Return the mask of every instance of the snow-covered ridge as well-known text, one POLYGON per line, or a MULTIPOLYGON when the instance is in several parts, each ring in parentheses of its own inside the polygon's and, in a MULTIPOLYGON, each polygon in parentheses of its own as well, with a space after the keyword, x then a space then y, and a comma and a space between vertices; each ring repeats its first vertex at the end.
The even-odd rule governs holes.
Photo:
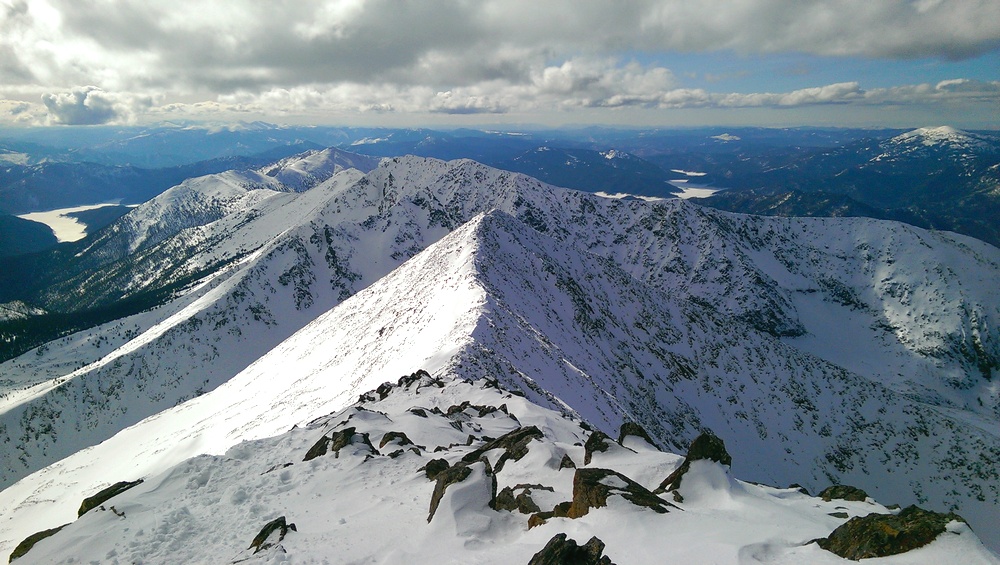
MULTIPOLYGON (((816 543, 856 516, 900 514, 867 497, 810 496, 796 488, 779 488, 737 481, 722 454, 689 454, 690 461, 649 444, 642 429, 624 427, 617 440, 586 431, 579 422, 538 406, 497 386, 492 380, 462 381, 419 372, 385 383, 354 404, 274 437, 236 444, 223 455, 193 457, 173 465, 161 465, 135 484, 78 517, 68 517, 66 527, 36 543, 16 560, 23 564, 115 561, 132 563, 269 562, 322 562, 335 555, 338 562, 475 563, 492 564, 527 563, 560 534, 582 544, 596 537, 604 555, 620 563, 646 564, 706 562, 849 563, 816 543), (661 493, 661 484, 687 464, 677 487, 661 493), (553 517, 561 503, 570 507, 553 517)), ((966 524, 953 519, 927 546, 879 559, 879 563, 920 565, 946 562, 958 556, 968 565, 996 565, 1000 560, 987 551, 966 524)), ((135 478, 130 469, 108 465, 106 482, 135 478)))
MULTIPOLYGON (((937 501, 962 488, 995 498, 990 486, 962 476, 940 476, 954 471, 934 454, 970 454, 957 464, 971 468, 977 456, 998 451, 996 437, 944 415, 715 313, 712 308, 682 301, 631 277, 616 264, 532 230, 503 212, 478 217, 309 324, 217 389, 152 417, 102 443, 36 473, 0 493, 0 507, 9 508, 10 523, 33 525, 60 515, 65 520, 75 508, 41 500, 75 500, 96 489, 111 459, 123 475, 138 477, 201 452, 220 454, 238 442, 275 434, 347 404, 360 393, 417 365, 428 367, 435 375, 489 376, 526 393, 528 399, 586 419, 610 433, 624 420, 640 421, 660 442, 677 447, 707 426, 731 439, 741 473, 776 484, 799 482, 816 489, 839 478, 904 503, 913 498, 912 485, 920 485, 919 497, 937 501), (882 479, 887 464, 902 481, 888 485, 882 479), (933 438, 921 435, 933 428, 933 438)), ((962 509, 972 523, 987 523, 993 503, 978 504, 962 498, 962 509)), ((258 314, 279 311, 273 303, 258 314)))
MULTIPOLYGON (((219 264, 224 257, 238 258, 159 310, 51 346, 0 366, 5 375, 37 381, 38 367, 88 351, 104 360, 76 373, 57 390, 1 415, 9 436, 32 438, 3 455, 7 482, 179 402, 195 405, 273 346, 292 353, 298 340, 283 341, 301 328, 312 328, 316 341, 301 351, 307 365, 377 383, 372 363, 400 363, 396 374, 414 369, 413 355, 430 356, 426 340, 441 339, 429 367, 484 367, 481 373, 510 375, 538 401, 567 410, 589 410, 587 418, 611 431, 624 416, 644 414, 665 444, 682 445, 702 423, 714 429, 739 428, 740 448, 769 454, 767 458, 743 457, 747 478, 829 481, 828 472, 864 486, 882 484, 894 502, 920 498, 941 506, 970 504, 995 510, 997 495, 989 468, 955 473, 956 463, 939 455, 957 452, 994 458, 997 394, 982 371, 997 361, 998 250, 970 239, 868 220, 759 218, 711 211, 681 202, 608 201, 467 161, 446 162, 409 157, 386 160, 368 175, 347 171, 301 194, 283 193, 210 223, 181 231, 131 259, 120 275, 136 284, 219 264), (385 331, 379 336, 349 342, 392 347, 359 357, 326 346, 330 330, 308 324, 479 214, 497 209, 518 220, 493 217, 457 233, 473 253, 487 252, 475 242, 480 235, 519 242, 482 262, 509 265, 512 278, 506 283, 502 272, 438 270, 425 276, 430 284, 468 280, 471 272, 494 288, 491 310, 462 310, 474 323, 471 342, 389 323, 360 328, 372 315, 329 311, 348 331, 385 331), (626 304, 648 304, 646 310, 671 314, 652 324, 626 304), (547 289, 555 299, 541 304, 524 303, 532 289, 547 289), (884 477, 902 467, 913 479, 884 486, 884 477), (846 338, 867 344, 863 355, 835 345, 846 338), (785 400, 753 397, 746 390, 779 390, 785 400), (595 305, 579 321, 575 307, 581 296, 595 305), (854 413, 864 414, 864 432, 849 427, 854 413), (115 354, 124 327, 133 345, 115 354), (553 380, 542 380, 532 367, 550 367, 553 380), (422 344, 415 355, 398 352, 410 342, 422 344), (947 492, 937 475, 953 480, 955 493, 947 492), (867 445, 900 446, 877 455, 867 445), (604 324, 580 334, 579 323, 604 324), (558 265, 585 265, 583 270, 557 269, 558 265), (86 435, 58 422, 73 421, 86 435), (940 435, 926 439, 922 429, 933 429, 940 435), (518 307, 503 306, 522 294, 518 307)), ((402 284, 373 288, 400 302, 387 320, 408 320, 425 296, 402 284)), ((289 365, 278 356, 257 364, 284 376, 289 365)), ((260 417, 261 423, 294 403, 286 403, 260 417)), ((347 400, 352 394, 336 388, 323 391, 347 400)), ((445 301, 445 310, 472 305, 445 301)), ((64 380, 54 363, 48 376, 64 380)), ((167 434, 158 450, 178 435, 167 434)))

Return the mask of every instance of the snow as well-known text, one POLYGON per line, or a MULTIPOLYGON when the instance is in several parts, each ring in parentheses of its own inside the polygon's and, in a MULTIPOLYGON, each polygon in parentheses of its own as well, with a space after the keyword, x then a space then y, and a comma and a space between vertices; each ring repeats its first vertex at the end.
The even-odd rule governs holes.
POLYGON ((97 204, 72 207, 40 212, 36 212, 18 215, 20 218, 45 224, 51 228, 59 242, 75 242, 87 236, 87 226, 76 218, 68 215, 72 213, 96 209, 109 206, 118 206, 119 202, 97 204))
MULTIPOLYGON (((496 475, 497 487, 532 484, 530 497, 544 510, 573 497, 572 471, 542 464, 552 452, 568 452, 579 464, 586 432, 574 421, 483 383, 446 380, 440 389, 425 380, 407 388, 395 387, 385 399, 351 406, 275 437, 239 443, 222 455, 194 457, 149 474, 144 482, 74 520, 57 534, 36 544, 18 563, 206 563, 211 562, 370 563, 525 563, 560 531, 582 544, 595 535, 606 544, 605 554, 618 563, 848 563, 808 541, 825 535, 845 520, 829 515, 835 508, 852 516, 888 511, 879 504, 838 501, 827 502, 790 490, 747 484, 731 479, 719 464, 696 462, 685 481, 691 480, 686 499, 668 514, 656 514, 615 496, 580 519, 554 518, 529 530, 525 513, 490 509, 491 479, 483 463, 472 463, 470 477, 447 488, 431 521, 427 519, 433 484, 420 469, 432 458, 443 458, 453 465, 490 437, 497 437, 520 426, 533 425, 544 431, 544 438, 527 443, 528 454, 519 461, 510 460, 496 475), (355 444, 304 463, 302 454, 324 433, 349 425, 368 435, 374 446, 387 431, 403 431, 417 446, 418 454, 407 451, 393 458, 389 446, 373 455, 368 448, 355 444), (279 542, 276 532, 267 539, 276 545, 255 555, 247 547, 264 524, 280 516, 297 527, 279 542), (476 405, 506 406, 509 415, 499 411, 481 416, 473 412, 451 417, 429 412, 434 406, 443 411, 466 400, 476 405), (409 411, 411 406, 426 409, 426 418, 409 411), (476 438, 471 446, 464 445, 469 432, 476 438)), ((953 523, 948 532, 924 548, 872 562, 919 565, 960 560, 973 565, 999 563, 964 525, 953 523)), ((669 467, 679 456, 654 450, 635 452, 619 448, 613 461, 607 458, 599 464, 626 474, 636 469, 669 467)), ((649 489, 661 477, 645 477, 649 489)))
MULTIPOLYGON (((7 477, 22 479, 0 493, 0 554, 27 534, 72 520, 78 500, 117 480, 154 475, 201 452, 214 455, 184 474, 212 479, 218 458, 244 441, 257 441, 346 406, 361 392, 422 367, 440 375, 497 378, 542 406, 585 419, 611 435, 623 420, 640 421, 663 446, 679 449, 705 426, 727 437, 736 476, 776 484, 799 482, 815 490, 835 480, 857 484, 889 502, 929 501, 936 509, 955 504, 983 538, 995 538, 996 493, 989 469, 955 473, 997 449, 995 420, 989 415, 998 398, 959 354, 977 334, 987 349, 996 344, 998 251, 974 240, 870 220, 760 218, 710 211, 675 199, 655 202, 602 198, 546 186, 534 180, 466 161, 449 162, 409 157, 383 161, 373 172, 344 171, 302 193, 272 191, 268 197, 200 225, 177 230, 136 259, 150 282, 170 269, 195 270, 235 258, 161 308, 47 345, 47 349, 0 365, 8 395, 51 377, 67 381, 40 383, 59 394, 36 395, 1 414, 12 438, 63 419, 70 424, 4 454, 7 477), (857 360, 830 344, 854 332, 878 336, 857 360), (803 333, 779 339, 752 324, 758 314, 803 333), (99 362, 75 373, 59 369, 85 351, 99 362), (935 357, 920 352, 936 347, 954 353, 935 357), (871 329, 881 321, 897 329, 871 329), (845 457, 837 468, 828 457, 845 457)), ((753 534, 737 549, 725 528, 703 535, 694 552, 718 547, 720 561, 736 562, 744 551, 776 559, 811 554, 780 533, 753 534)), ((502 519, 441 545, 457 554, 515 539, 524 563, 555 531, 510 529, 502 519)), ((647 486, 655 486, 680 460, 626 441, 627 448, 594 457, 647 486)), ((556 518, 584 543, 601 523, 643 523, 649 513, 604 514, 600 509, 580 523, 556 518)), ((359 507, 344 507, 321 536, 339 541, 375 502, 347 497, 359 507)), ((564 434, 534 462, 553 471, 564 452, 582 462, 582 448, 564 434)), ((255 501, 252 487, 242 484, 186 503, 187 511, 223 500, 255 501)), ((623 532, 602 535, 614 560, 633 551, 637 541, 623 532)), ((245 548, 266 515, 275 518, 283 508, 259 508, 237 543, 245 548)), ((420 490, 397 501, 425 512, 431 484, 414 480, 420 490)), ((300 468, 266 474, 295 486, 300 468)), ((213 191, 192 191, 186 201, 199 208, 213 191)), ((712 530, 712 513, 686 531, 712 530)), ((401 556, 413 548, 395 546, 380 557, 401 556)), ((179 525, 188 521, 179 505, 169 511, 179 525)), ((823 536, 839 522, 826 515, 823 522, 823 536)), ((339 475, 323 481, 376 481, 339 475)), ((545 433, 561 428, 541 418, 545 433)), ((633 526, 641 541, 654 534, 633 526)))

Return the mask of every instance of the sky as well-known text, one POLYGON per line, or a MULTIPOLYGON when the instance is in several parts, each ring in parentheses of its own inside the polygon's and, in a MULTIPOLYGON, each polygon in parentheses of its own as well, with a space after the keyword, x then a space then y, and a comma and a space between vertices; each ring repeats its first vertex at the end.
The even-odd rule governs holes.
POLYGON ((192 121, 227 122, 260 120, 284 124, 415 126, 470 125, 567 125, 672 126, 717 125, 896 127, 948 125, 970 129, 1000 129, 1000 0, 481 0, 171 0, 0 0, 0 127, 153 123, 192 121))

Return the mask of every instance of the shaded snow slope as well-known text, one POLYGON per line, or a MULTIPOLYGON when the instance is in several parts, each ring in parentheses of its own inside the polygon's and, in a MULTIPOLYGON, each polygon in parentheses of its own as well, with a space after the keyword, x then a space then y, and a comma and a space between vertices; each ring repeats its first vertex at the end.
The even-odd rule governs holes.
MULTIPOLYGON (((526 563, 560 532, 582 544, 596 535, 604 545, 604 554, 618 563, 647 564, 851 563, 813 544, 852 517, 892 512, 876 501, 825 501, 797 491, 736 481, 723 464, 697 460, 682 482, 683 502, 660 499, 666 514, 632 503, 614 489, 630 480, 651 491, 681 463, 681 456, 660 452, 634 435, 626 438, 623 446, 613 442, 586 466, 583 444, 590 434, 577 423, 482 381, 466 382, 415 375, 368 399, 274 437, 238 443, 223 454, 200 456, 154 470, 139 484, 72 521, 58 533, 36 544, 18 563, 305 563, 526 563), (575 498, 575 478, 588 472, 610 474, 600 482, 613 494, 579 518, 555 517, 529 528, 529 514, 575 498), (468 475, 446 488, 430 518, 435 485, 424 468, 433 460, 456 469, 467 464, 468 475), (531 433, 522 454, 512 457, 504 448, 486 450, 488 440, 519 432, 531 433), (340 433, 351 443, 305 461, 320 439, 340 433), (275 521, 288 526, 263 537, 259 551, 250 543, 266 525, 275 521), (568 457, 580 470, 559 465, 568 457)), ((965 524, 953 520, 928 546, 877 560, 888 565, 934 564, 959 560, 970 565, 999 564, 965 524)), ((106 482, 133 476, 128 469, 109 464, 106 482)))
MULTIPOLYGON (((41 470, 0 493, 0 507, 10 508, 2 523, 25 535, 69 519, 77 500, 112 480, 109 468, 126 478, 143 477, 198 453, 220 454, 240 441, 272 435, 348 404, 361 393, 418 365, 440 375, 491 376, 527 393, 528 398, 585 418, 610 434, 623 420, 640 421, 659 441, 677 448, 707 427, 730 439, 740 475, 779 484, 798 482, 817 490, 833 482, 855 483, 892 502, 924 502, 939 510, 956 503, 974 526, 995 523, 995 470, 979 461, 1000 455, 996 436, 911 401, 884 387, 797 350, 765 333, 638 281, 609 260, 587 254, 528 228, 506 214, 495 212, 468 223, 382 279, 322 315, 219 388, 148 419, 101 444, 41 470)), ((981 537, 996 536, 988 526, 979 526, 981 537)))

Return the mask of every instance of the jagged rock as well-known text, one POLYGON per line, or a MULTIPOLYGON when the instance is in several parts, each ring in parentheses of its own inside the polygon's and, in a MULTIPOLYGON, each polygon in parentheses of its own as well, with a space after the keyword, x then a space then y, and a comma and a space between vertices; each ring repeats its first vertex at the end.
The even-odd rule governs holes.
POLYGON ((388 431, 390 432, 385 433, 380 441, 379 449, 383 448, 388 442, 395 440, 399 440, 399 446, 414 445, 409 439, 404 432, 388 431))
POLYGON ((491 498, 488 504, 490 508, 496 508, 497 488, 497 480, 488 460, 483 458, 478 461, 472 463, 461 461, 450 467, 439 472, 435 476, 436 483, 432 496, 427 521, 431 522, 448 486, 461 482, 468 478, 472 472, 470 465, 479 462, 485 464, 485 472, 492 482, 491 498))
POLYGON ((379 453, 370 442, 368 433, 357 433, 355 427, 349 427, 342 430, 336 431, 329 436, 325 435, 307 451, 303 461, 307 461, 331 452, 335 453, 339 458, 339 451, 348 445, 356 443, 360 443, 367 446, 375 455, 379 453), (361 437, 356 441, 355 436, 361 437))
POLYGON ((533 439, 540 439, 544 437, 541 431, 535 425, 516 429, 485 444, 485 445, 463 457, 463 461, 470 462, 477 460, 488 451, 495 449, 503 449, 506 451, 499 457, 494 471, 499 472, 507 460, 519 461, 528 451, 527 444, 533 439))
POLYGON ((690 469, 690 465, 695 461, 704 460, 714 461, 726 466, 731 466, 732 460, 725 447, 724 441, 709 431, 698 436, 692 443, 682 464, 662 482, 654 492, 659 493, 677 490, 680 486, 682 478, 690 469))
POLYGON ((584 446, 585 448, 585 455, 584 464, 589 465, 592 459, 593 453, 598 452, 604 452, 608 450, 610 446, 607 441, 610 441, 610 437, 600 431, 594 431, 588 438, 588 439, 584 446))
POLYGON ((17 545, 9 557, 9 562, 12 562, 16 559, 23 556, 36 544, 40 541, 57 533, 69 524, 64 525, 54 528, 41 531, 31 535, 26 538, 17 545))
POLYGON ((866 500, 868 496, 864 490, 852 486, 844 485, 833 485, 825 489, 818 494, 819 497, 828 502, 835 499, 862 502, 866 500))
POLYGON ((117 495, 142 483, 144 479, 139 479, 135 481, 121 481, 114 484, 83 500, 78 512, 78 517, 83 515, 90 510, 98 506, 117 495))
POLYGON ((965 521, 955 513, 946 514, 925 510, 915 506, 908 506, 897 515, 887 514, 872 514, 862 517, 854 517, 833 531, 829 537, 816 540, 820 547, 846 559, 856 560, 894 555, 924 546, 946 531, 947 524, 952 521, 965 521))
POLYGON ((266 524, 256 536, 251 543, 248 549, 254 549, 254 554, 272 547, 275 544, 267 543, 268 538, 277 530, 279 534, 278 540, 274 543, 280 543, 284 538, 288 531, 297 531, 295 524, 287 524, 285 516, 281 516, 266 524))
POLYGON ((575 540, 567 538, 566 533, 559 533, 554 536, 545 546, 531 558, 528 565, 614 565, 609 556, 603 556, 605 544, 595 536, 582 546, 578 545, 575 540))
POLYGON ((647 507, 658 513, 668 513, 668 507, 677 508, 670 503, 660 498, 641 485, 618 472, 606 469, 582 468, 576 470, 573 483, 573 500, 566 516, 572 518, 578 518, 587 514, 591 508, 598 508, 606 506, 608 497, 614 495, 619 495, 635 505, 647 507))
POLYGON ((659 445, 655 443, 640 424, 633 422, 626 422, 621 425, 618 439, 618 443, 623 444, 626 437, 631 436, 636 436, 641 438, 655 448, 660 449, 659 445))
POLYGON ((385 382, 377 387, 375 391, 378 395, 380 400, 384 400, 392 390, 393 386, 390 382, 385 382))
POLYGON ((446 459, 433 459, 420 469, 424 470, 426 475, 429 480, 434 480, 440 472, 448 469, 450 465, 446 459))
POLYGON ((397 382, 397 386, 403 387, 407 388, 414 383, 416 383, 425 378, 430 380, 431 376, 427 371, 420 369, 410 375, 400 377, 397 382))
POLYGON ((576 464, 568 454, 564 454, 560 462, 559 466, 559 470, 567 468, 571 468, 576 469, 576 464))
POLYGON ((540 509, 530 496, 530 487, 519 485, 513 488, 507 486, 496 495, 495 509, 500 510, 517 511, 523 514, 531 514, 540 512, 540 509), (513 491, 519 489, 524 489, 521 493, 515 496, 513 491))

